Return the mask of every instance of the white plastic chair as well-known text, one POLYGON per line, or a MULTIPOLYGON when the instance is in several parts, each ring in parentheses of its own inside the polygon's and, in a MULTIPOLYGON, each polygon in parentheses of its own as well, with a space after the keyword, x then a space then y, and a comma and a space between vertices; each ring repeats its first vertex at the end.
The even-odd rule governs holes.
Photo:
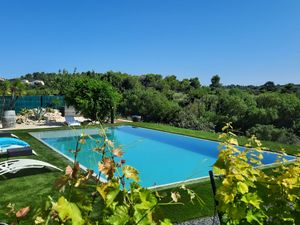
POLYGON ((66 122, 68 126, 80 126, 81 125, 79 121, 75 120, 74 116, 65 116, 65 122, 66 122))

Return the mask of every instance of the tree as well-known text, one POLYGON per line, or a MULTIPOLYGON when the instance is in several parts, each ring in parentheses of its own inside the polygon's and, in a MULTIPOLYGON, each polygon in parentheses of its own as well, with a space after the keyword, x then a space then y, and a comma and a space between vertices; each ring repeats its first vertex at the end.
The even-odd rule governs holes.
POLYGON ((177 79, 175 75, 169 75, 171 76, 166 76, 164 79, 164 81, 172 91, 178 91, 178 90, 180 86, 180 81, 178 80, 177 79))
POLYGON ((0 95, 2 96, 2 100, 1 115, 0 115, 1 117, 3 113, 5 109, 5 107, 6 100, 5 96, 10 94, 10 82, 7 80, 3 81, 1 81, 0 84, 0 95))
POLYGON ((247 110, 247 106, 246 104, 240 96, 230 95, 226 94, 225 96, 224 94, 220 97, 219 101, 218 110, 220 115, 228 116, 230 118, 229 121, 237 122, 237 120, 243 118, 247 110))
POLYGON ((123 114, 127 116, 136 115, 141 115, 143 120, 147 121, 158 122, 163 122, 168 123, 176 118, 175 114, 180 110, 178 104, 173 101, 168 100, 167 97, 158 91, 151 88, 145 89, 137 89, 124 92, 124 97, 122 102, 120 105, 120 110, 123 114))
POLYGON ((296 95, 290 94, 284 94, 273 92, 275 93, 271 93, 267 92, 269 93, 264 93, 259 95, 256 99, 258 107, 264 108, 267 109, 271 109, 269 108, 276 110, 276 111, 278 115, 277 120, 272 123, 280 127, 284 127, 288 128, 292 127, 294 121, 300 118, 299 109, 300 111, 300 99, 295 96, 296 95))
POLYGON ((132 89, 136 88, 139 84, 138 78, 133 76, 129 76, 125 78, 124 78, 122 82, 122 89, 123 91, 126 90, 132 89))
POLYGON ((201 85, 199 80, 198 77, 194 77, 196 78, 191 78, 190 81, 190 86, 191 86, 196 89, 200 87, 201 85))
POLYGON ((270 91, 276 91, 277 89, 275 83, 272 81, 267 81, 262 87, 263 90, 270 91))
POLYGON ((80 76, 82 77, 77 77, 72 80, 65 95, 65 99, 68 105, 74 106, 76 110, 82 112, 83 116, 89 118, 93 120, 98 120, 103 121, 109 116, 113 116, 117 104, 120 99, 120 95, 108 82, 99 80, 100 79, 86 77, 80 76))
POLYGON ((119 72, 107 71, 109 72, 107 72, 101 76, 101 79, 106 81, 110 83, 111 85, 119 90, 121 90, 122 86, 123 78, 124 75, 119 72))
POLYGON ((11 96, 10 101, 10 109, 13 110, 15 109, 15 104, 18 98, 26 93, 26 91, 24 83, 19 79, 18 79, 11 82, 10 87, 10 92, 11 96))
POLYGON ((201 98, 205 95, 208 94, 209 89, 205 87, 201 87, 196 89, 191 89, 188 94, 190 102, 192 102, 196 99, 200 99, 201 98))
POLYGON ((214 75, 211 79, 211 83, 210 87, 214 88, 218 88, 221 87, 220 79, 219 75, 214 75))
POLYGON ((191 88, 190 84, 190 80, 186 79, 183 79, 180 83, 180 91, 185 92, 183 93, 187 93, 191 88))
POLYGON ((142 76, 141 75, 140 80, 141 84, 145 86, 146 87, 152 87, 156 89, 160 89, 160 84, 162 80, 162 76, 158 74, 147 74, 142 76))
MULTIPOLYGON (((118 107, 118 113, 123 116, 138 114, 142 116, 144 120, 155 122, 162 122, 174 125, 173 120, 182 127, 195 127, 202 129, 199 125, 204 121, 215 124, 215 131, 220 131, 225 122, 232 121, 241 134, 246 134, 246 131, 258 124, 265 125, 274 125, 275 128, 282 129, 299 136, 300 131, 300 85, 294 84, 276 85, 271 80, 260 86, 244 86, 236 85, 222 86, 219 75, 212 76, 210 87, 201 86, 198 77, 179 80, 173 75, 164 77, 158 74, 148 74, 140 76, 135 76, 124 73, 109 71, 105 73, 99 73, 90 71, 72 74, 65 70, 58 73, 51 73, 37 72, 30 74, 26 74, 24 78, 30 80, 43 80, 46 85, 41 87, 35 86, 27 86, 27 93, 30 95, 65 95, 70 89, 67 84, 73 83, 72 80, 82 77, 94 80, 100 80, 110 84, 119 92, 123 95, 122 103, 118 107), (200 117, 196 110, 193 110, 196 105, 195 102, 201 102, 198 104, 206 110, 200 117), (194 122, 189 123, 189 120, 194 122)), ((8 106, 9 101, 6 97, 6 105, 8 106)), ((107 115, 113 116, 113 111, 107 115)))
POLYGON ((285 85, 284 85, 283 89, 280 91, 283 93, 292 93, 296 92, 297 88, 293 83, 289 83, 285 85))

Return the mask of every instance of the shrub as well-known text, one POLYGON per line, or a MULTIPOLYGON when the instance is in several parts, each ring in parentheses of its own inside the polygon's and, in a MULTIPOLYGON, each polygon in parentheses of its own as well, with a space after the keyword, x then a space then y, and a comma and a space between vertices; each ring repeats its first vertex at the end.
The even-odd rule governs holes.
POLYGON ((166 96, 155 90, 150 88, 148 89, 139 89, 132 91, 126 91, 124 94, 122 103, 120 105, 119 109, 121 113, 127 116, 138 115, 142 116, 143 121, 152 122, 163 122, 168 123, 173 121, 176 115, 180 108, 179 108, 178 104, 168 100, 166 96))
POLYGON ((254 135, 258 137, 259 139, 269 141, 275 141, 287 144, 299 144, 300 142, 300 141, 299 137, 289 130, 284 128, 277 128, 272 125, 262 125, 258 124, 248 130, 247 129, 246 135, 249 136, 254 135))
POLYGON ((35 120, 39 121, 43 119, 46 112, 46 109, 44 108, 38 107, 40 108, 35 108, 32 110, 33 114, 35 120))
POLYGON ((238 142, 235 136, 232 132, 232 126, 229 124, 223 129, 227 132, 219 136, 223 141, 218 159, 214 165, 214 169, 215 173, 222 175, 221 185, 217 188, 216 199, 219 202, 218 209, 221 215, 221 221, 225 224, 299 224, 298 217, 300 209, 300 159, 298 156, 293 163, 289 163, 280 155, 276 166, 266 170, 258 167, 263 159, 261 142, 253 136, 249 140, 248 147, 254 147, 242 151, 237 148, 238 142))
POLYGON ((211 122, 210 122, 203 117, 197 118, 193 113, 189 113, 188 111, 181 110, 177 115, 175 121, 171 124, 178 127, 191 129, 196 130, 213 131, 214 129, 214 124, 211 122))

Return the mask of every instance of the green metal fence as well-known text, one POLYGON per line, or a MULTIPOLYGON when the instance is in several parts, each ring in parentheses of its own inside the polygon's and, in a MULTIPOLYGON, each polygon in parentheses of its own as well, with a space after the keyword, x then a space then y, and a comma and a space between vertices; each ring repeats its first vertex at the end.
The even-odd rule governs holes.
MULTIPOLYGON (((17 99, 15 107, 16 113, 18 113, 24 108, 31 109, 41 107, 46 108, 48 107, 57 109, 61 110, 63 109, 65 104, 64 97, 65 96, 22 96, 17 99)), ((8 106, 10 102, 10 96, 5 96, 6 107, 7 106, 8 106)), ((0 99, 0 106, 2 109, 2 96, 0 99)))

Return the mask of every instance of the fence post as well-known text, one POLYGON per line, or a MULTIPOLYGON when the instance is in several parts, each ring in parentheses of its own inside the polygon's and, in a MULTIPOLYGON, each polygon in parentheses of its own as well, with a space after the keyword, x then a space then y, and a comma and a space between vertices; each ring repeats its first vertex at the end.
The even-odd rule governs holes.
MULTIPOLYGON (((215 185, 214 175, 212 171, 210 169, 209 173, 210 181, 214 197, 214 199, 216 207, 218 206, 218 202, 215 197, 216 195, 216 183, 215 185)), ((217 214, 221 225, 221 220, 222 216, 216 208, 217 214)))

